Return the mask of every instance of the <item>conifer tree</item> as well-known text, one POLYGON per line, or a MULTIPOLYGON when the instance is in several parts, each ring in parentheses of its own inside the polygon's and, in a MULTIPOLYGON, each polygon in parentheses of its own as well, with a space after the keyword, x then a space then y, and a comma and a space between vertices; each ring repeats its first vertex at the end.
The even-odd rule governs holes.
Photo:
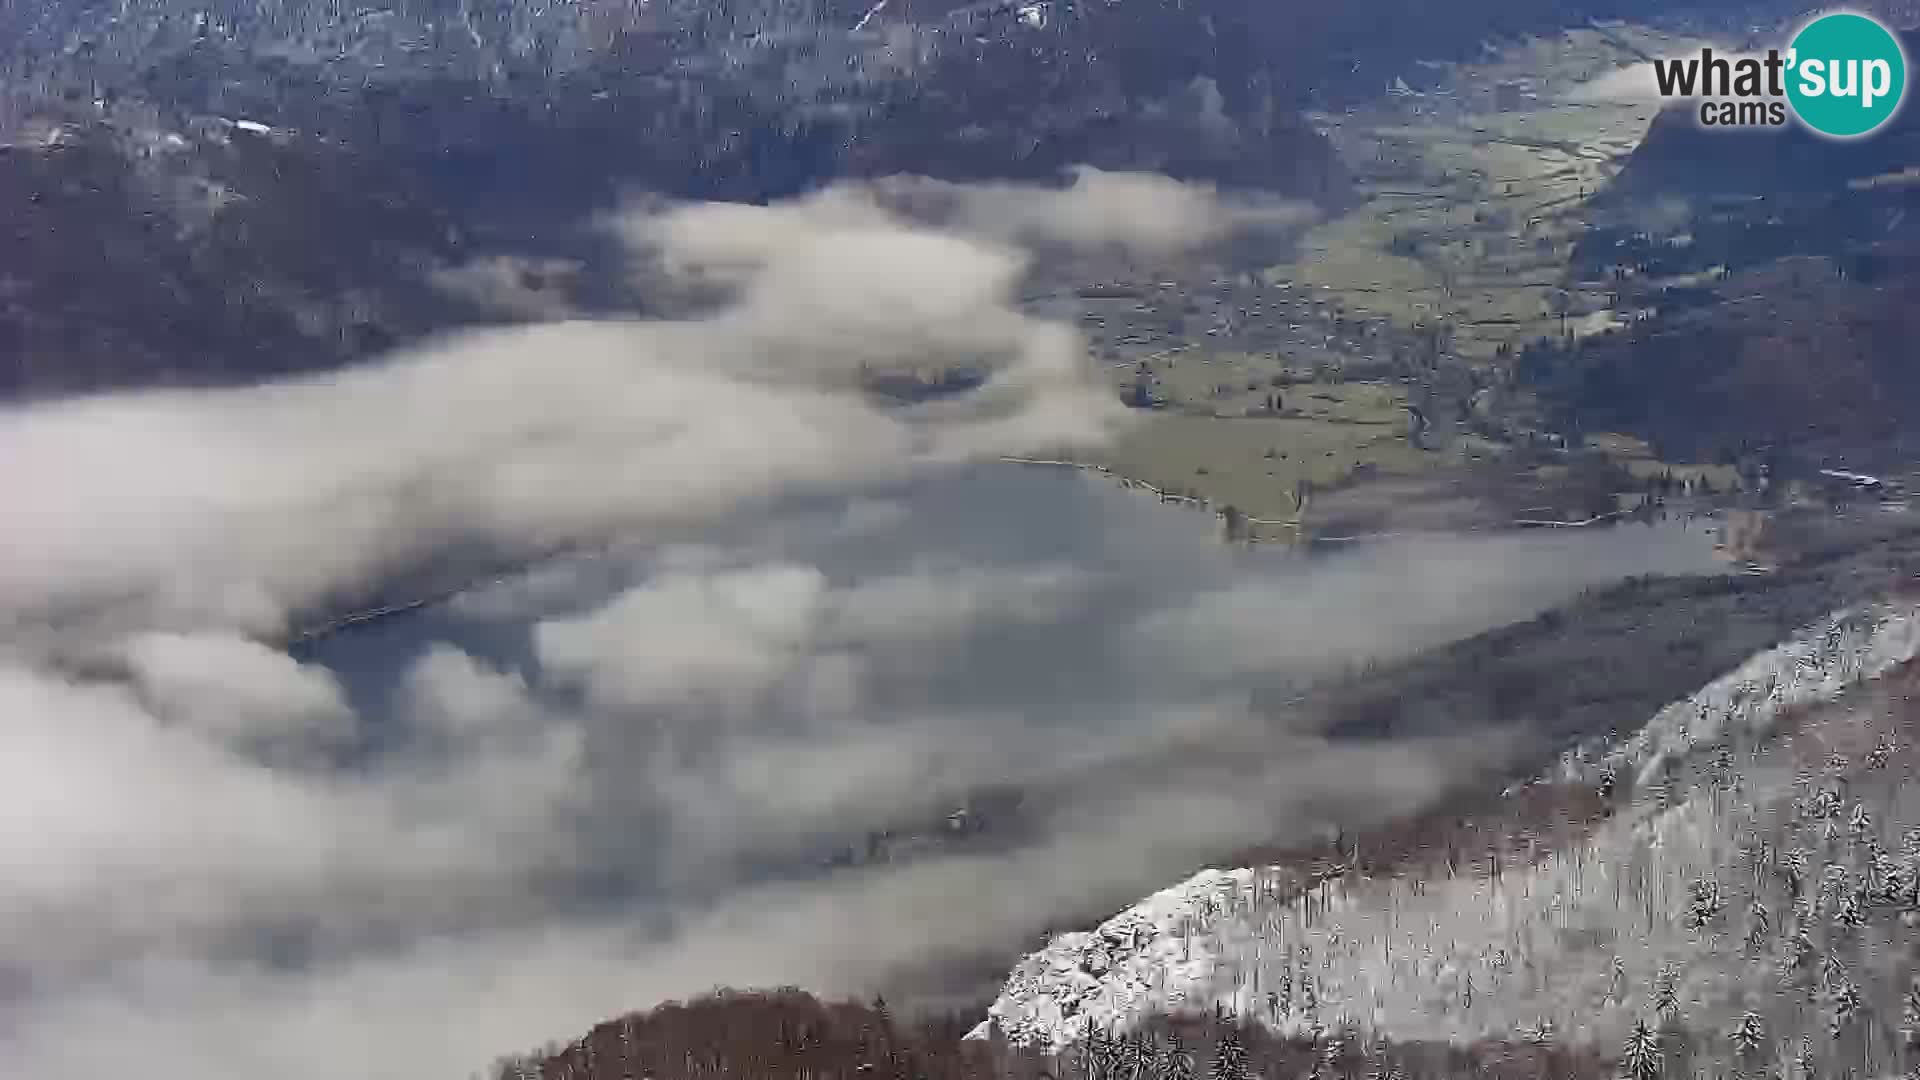
POLYGON ((1319 1000, 1315 988, 1313 976, 1303 973, 1299 981, 1300 1001, 1300 1012, 1305 1023, 1309 1029, 1315 1032, 1319 1031, 1319 1000))
POLYGON ((1663 1023, 1677 1020, 1680 1012, 1680 1005, 1677 994, 1678 984, 1678 969, 1672 965, 1665 965, 1656 976, 1652 1001, 1653 1007, 1663 1023))
POLYGON ((1838 906, 1834 914, 1834 919, 1839 925, 1848 929, 1858 929, 1864 926, 1866 921, 1865 907, 1869 899, 1863 887, 1848 890, 1841 894, 1838 906))
POLYGON ((1827 1021, 1830 1038, 1839 1039, 1853 1024, 1858 1019, 1863 1008, 1863 1003, 1857 985, 1851 980, 1843 975, 1836 979, 1828 993, 1828 1012, 1827 1021))
POLYGON ((1346 1045, 1343 1037, 1336 1033, 1321 1041, 1317 1047, 1312 1076, 1317 1078, 1335 1076, 1346 1045))
POLYGON ((1737 1024, 1729 1033, 1728 1037, 1737 1058, 1745 1065, 1755 1060, 1765 1041, 1764 1027, 1761 1018, 1757 1012, 1748 1009, 1742 1016, 1737 1024))
POLYGON ((1216 1045, 1208 1080, 1251 1080, 1246 1051, 1236 1031, 1230 1027, 1223 1030, 1216 1045))
POLYGON ((1920 979, 1915 979, 1909 986, 1903 997, 1902 1025, 1901 1030, 1903 1038, 1910 1048, 1920 1048, 1920 979))
POLYGON ((1105 1080, 1104 1068, 1106 1055, 1105 1046, 1106 1037, 1104 1031, 1096 1025, 1092 1017, 1088 1016, 1085 1021, 1085 1029, 1078 1048, 1079 1069, 1082 1080, 1105 1080))
POLYGON ((1872 817, 1863 803, 1856 803, 1852 810, 1848 823, 1850 834, 1855 842, 1863 841, 1868 837, 1873 825, 1872 817))
POLYGON ((1765 948, 1771 929, 1771 916, 1766 906, 1756 897, 1750 905, 1748 916, 1748 928, 1745 943, 1750 952, 1758 953, 1765 948))
POLYGON ((1616 1004, 1624 1001, 1627 989, 1627 974, 1624 959, 1616 954, 1612 960, 1607 995, 1607 999, 1616 1004))
POLYGON ((1718 884, 1710 880, 1698 880, 1689 885, 1689 903, 1684 918, 1684 924, 1688 930, 1699 930, 1709 926, 1722 910, 1723 900, 1718 884))
POLYGON ((1167 1037, 1162 1063, 1161 1076, 1166 1080, 1196 1080, 1196 1060, 1192 1052, 1184 1043, 1178 1032, 1171 1032, 1167 1037))
POLYGON ((1814 1058, 1810 1038, 1802 1036, 1792 1062, 1792 1075, 1795 1080, 1817 1080, 1818 1074, 1817 1063, 1814 1058))
POLYGON ((1619 1075, 1625 1080, 1661 1080, 1663 1066, 1663 1052, 1658 1034, 1643 1020, 1637 1020, 1623 1047, 1619 1067, 1619 1075))
POLYGON ((1870 901, 1875 904, 1892 906, 1898 904, 1901 890, 1900 867, 1891 854, 1876 842, 1871 842, 1867 871, 1867 888, 1870 901))
POLYGON ((1780 981, 1783 986, 1790 985, 1811 966, 1816 950, 1806 925, 1802 921, 1796 925, 1787 943, 1787 949, 1781 963, 1780 981))
POLYGON ((1150 1058, 1149 1049, 1142 1035, 1135 1031, 1119 1040, 1116 1049, 1116 1074, 1119 1080, 1146 1080, 1150 1058))

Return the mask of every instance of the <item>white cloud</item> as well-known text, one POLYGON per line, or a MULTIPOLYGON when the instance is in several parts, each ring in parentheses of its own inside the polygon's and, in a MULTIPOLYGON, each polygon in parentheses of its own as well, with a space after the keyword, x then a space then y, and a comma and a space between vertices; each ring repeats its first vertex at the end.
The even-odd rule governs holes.
POLYGON ((1073 170, 1070 183, 1062 188, 1013 183, 957 184, 917 177, 897 177, 878 182, 878 190, 889 200, 971 232, 1001 238, 1008 242, 1086 253, 1118 253, 1143 258, 1175 256, 1205 250, 1243 231, 1293 228, 1310 223, 1317 213, 1310 205, 1256 194, 1222 195, 1206 184, 1182 182, 1159 174, 1103 171, 1089 166, 1073 170))
MULTIPOLYGON (((933 227, 880 209, 896 196, 865 185, 771 208, 683 206, 625 220, 629 233, 684 274, 703 267, 732 298, 706 317, 670 322, 576 322, 453 337, 365 368, 240 390, 125 394, 0 412, 0 470, 11 479, 0 611, 0 952, 31 993, 6 999, 8 1063, 32 1077, 282 1078, 459 1076, 495 1053, 577 1033, 597 1018, 723 982, 862 991, 932 958, 1016 942, 1065 910, 1121 900, 1210 851, 1286 827, 1410 806, 1455 772, 1454 747, 1333 745, 1250 713, 1238 673, 1397 651, 1515 613, 1549 592, 1510 578, 1563 571, 1512 549, 1451 549, 1454 584, 1365 561, 1270 586, 1124 494, 996 471, 992 492, 968 491, 954 463, 1105 437, 1125 418, 1069 328, 1026 318, 1010 302, 1030 242, 1158 247, 1186 240, 1131 218, 1163 205, 1199 237, 1236 214, 1182 188, 1087 175, 1066 195, 1009 188, 957 193, 963 212, 933 227), (557 549, 575 553, 426 613, 375 623, 288 652, 271 642, 292 623, 440 569, 557 549), (820 858, 876 829, 914 830, 1011 786, 1023 798, 978 849, 820 877, 820 858), (862 365, 991 367, 984 390, 908 409, 874 403, 853 386, 862 365)), ((1590 576, 1646 562, 1583 550, 1590 576)))
MULTIPOLYGON (((673 266, 720 263, 736 296, 716 314, 673 322, 571 322, 452 336, 362 367, 241 389, 123 393, 0 411, 0 466, 10 478, 8 553, 0 568, 0 865, 0 949, 31 978, 36 1016, 105 1015, 152 1068, 194 1076, 296 1045, 311 1051, 269 1075, 337 1075, 352 1045, 386 1058, 416 1039, 428 996, 351 1034, 300 1012, 331 976, 273 973, 263 941, 289 941, 323 970, 359 971, 390 946, 452 935, 481 953, 502 941, 536 940, 592 873, 645 876, 674 810, 649 783, 662 745, 627 709, 783 690, 780 711, 802 726, 843 724, 865 707, 865 661, 812 640, 827 591, 815 568, 751 564, 730 573, 693 546, 660 557, 664 578, 591 615, 554 619, 538 635, 550 686, 452 645, 430 649, 398 674, 390 699, 358 715, 334 674, 264 644, 301 622, 383 594, 395 580, 443 582, 464 565, 601 546, 612 559, 796 495, 838 495, 970 458, 1104 437, 1125 417, 1069 329, 1029 319, 1010 305, 1025 256, 997 240, 911 225, 855 193, 842 212, 826 199, 752 210, 694 205, 628 219, 673 266), (980 367, 996 376, 973 400, 914 410, 870 400, 856 380, 864 366, 980 367), (263 1023, 246 1038, 208 1041, 228 1007, 263 1023), (559 698, 574 677, 612 711, 577 714, 559 698), (234 1053, 210 1063, 200 1048, 219 1044, 234 1053)), ((590 561, 493 595, 492 617, 595 595, 590 561)), ((432 1053, 441 1064, 485 1056, 501 1033, 483 1025, 432 1053)), ((30 1054, 35 1075, 68 1075, 73 1056, 108 1050, 59 1042, 30 1054)), ((870 503, 834 528, 851 535, 897 521, 870 503)), ((788 799, 838 821, 833 797, 788 799)), ((449 283, 497 286, 504 264, 449 283)))
MULTIPOLYGON (((1241 784, 1157 793, 1089 809, 1045 845, 1010 854, 958 856, 850 874, 833 882, 753 887, 684 911, 667 940, 648 940, 617 921, 582 920, 496 930, 452 940, 423 939, 293 974, 179 958, 132 965, 110 985, 26 1004, 11 1048, 47 1076, 108 1076, 136 1070, 167 1076, 295 1077, 351 1075, 369 1080, 408 1080, 426 1073, 463 1075, 497 1052, 575 1036, 596 1020, 673 997, 688 997, 718 986, 805 985, 827 994, 863 994, 910 957, 933 962, 967 958, 1099 897, 1123 903, 1155 875, 1181 872, 1193 844, 1267 835, 1263 814, 1279 806, 1300 809, 1273 784, 1241 784)), ((1302 745, 1298 776, 1308 797, 1355 801, 1345 778, 1364 768, 1391 778, 1398 797, 1375 808, 1383 814, 1425 798, 1445 765, 1416 747, 1385 756, 1319 757, 1302 745)))
POLYGON ((721 701, 737 706, 749 706, 799 665, 824 613, 826 581, 816 569, 792 566, 769 566, 703 577, 679 574, 637 587, 598 611, 581 617, 548 621, 535 629, 535 650, 546 672, 583 684, 596 704, 614 707, 641 707, 721 701))
POLYGON ((926 565, 917 572, 870 579, 849 590, 839 605, 837 629, 848 639, 878 646, 890 641, 910 641, 921 646, 943 644, 991 619, 1043 625, 1063 618, 1094 584, 1084 574, 1068 567, 1046 567, 1012 571, 987 572, 978 567, 926 565))
POLYGON ((224 634, 147 633, 129 637, 123 648, 135 685, 156 715, 239 749, 254 747, 264 749, 336 746, 354 737, 354 719, 336 677, 324 669, 300 664, 284 653, 247 639, 224 634))
POLYGON ((516 734, 537 731, 547 719, 546 710, 533 700, 526 680, 519 675, 493 670, 460 649, 436 644, 411 666, 402 685, 404 712, 417 728, 456 745, 470 746, 514 738, 516 734))
POLYGON ((1575 597, 1580 591, 1656 567, 1704 573, 1713 567, 1711 554, 1687 534, 1672 529, 1515 535, 1481 539, 1443 536, 1387 541, 1330 557, 1307 573, 1197 592, 1185 602, 1152 612, 1134 627, 1134 648, 1145 658, 1171 659, 1181 670, 1230 678, 1289 668, 1310 672, 1340 667, 1363 658, 1386 659, 1408 655, 1486 627, 1519 620, 1575 597))
POLYGON ((630 222, 672 262, 730 267, 742 289, 735 303, 713 319, 673 323, 575 322, 461 335, 361 368, 243 390, 121 394, 0 413, 0 462, 13 477, 11 557, 0 565, 0 619, 22 630, 107 613, 167 629, 219 626, 271 633, 290 617, 459 550, 519 553, 599 540, 639 526, 700 523, 746 502, 807 488, 834 490, 898 476, 916 465, 1102 438, 1125 414, 1088 367, 1072 330, 1028 318, 1008 305, 1023 262, 1016 251, 964 235, 911 227, 865 203, 825 197, 781 207, 687 206, 630 222), (969 401, 908 413, 869 402, 852 383, 863 365, 981 365, 1000 374, 969 401))
MULTIPOLYGON (((519 906, 530 874, 568 858, 567 835, 558 823, 582 774, 577 733, 563 723, 536 724, 531 708, 519 737, 446 747, 424 762, 403 756, 362 774, 244 757, 204 733, 157 717, 119 686, 69 682, 43 673, 0 667, 0 707, 11 719, 0 734, 0 784, 10 809, 0 829, 0 858, 11 870, 0 895, 0 937, 17 960, 59 971, 156 949, 218 943, 263 927, 305 924, 352 940, 389 921, 460 921, 459 905, 481 912, 519 906)), ((499 704, 467 693, 463 707, 479 709, 478 724, 499 704)))

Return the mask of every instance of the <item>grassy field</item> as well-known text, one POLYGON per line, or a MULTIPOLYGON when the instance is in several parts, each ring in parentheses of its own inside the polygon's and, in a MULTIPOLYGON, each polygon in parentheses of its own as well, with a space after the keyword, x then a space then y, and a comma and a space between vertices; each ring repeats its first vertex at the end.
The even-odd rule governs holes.
POLYGON ((1469 360, 1491 360, 1501 344, 1518 344, 1542 335, 1599 330, 1611 320, 1560 320, 1563 310, 1578 315, 1604 305, 1604 293, 1564 287, 1565 269, 1586 197, 1600 190, 1642 138, 1659 104, 1619 94, 1584 94, 1582 87, 1648 55, 1674 52, 1688 44, 1647 31, 1625 27, 1604 31, 1582 30, 1517 46, 1490 63, 1448 69, 1450 97, 1404 99, 1377 112, 1326 118, 1330 136, 1361 177, 1365 203, 1346 215, 1324 222, 1308 235, 1298 257, 1273 273, 1323 289, 1351 313, 1383 315, 1402 323, 1445 320, 1455 326, 1454 351, 1469 360), (1484 96, 1496 82, 1521 81, 1529 93, 1518 109, 1495 111, 1484 96))
POLYGON ((1197 492, 1216 505, 1232 505, 1258 519, 1291 519, 1295 513, 1294 495, 1301 480, 1323 490, 1370 473, 1411 473, 1433 467, 1440 458, 1409 445, 1403 394, 1396 387, 1351 383, 1347 384, 1303 384, 1282 389, 1287 410, 1281 415, 1228 418, 1167 411, 1156 415, 1101 461, 1118 473, 1164 490, 1197 492))
POLYGON ((1643 440, 1615 433, 1587 435, 1585 445, 1590 448, 1601 450, 1625 468, 1630 475, 1642 479, 1664 474, 1671 476, 1677 481, 1704 481, 1718 491, 1732 490, 1739 482, 1738 470, 1730 465, 1664 462, 1656 458, 1650 446, 1643 440))
MULTIPOLYGON (((1619 91, 1628 65, 1697 45, 1625 26, 1581 31, 1519 45, 1486 63, 1445 69, 1442 96, 1388 98, 1371 110, 1319 118, 1360 181, 1363 203, 1310 229, 1289 261, 1268 268, 1267 279, 1306 289, 1312 310, 1287 317, 1315 327, 1336 314, 1361 323, 1383 320, 1402 328, 1443 323, 1451 328, 1451 353, 1472 364, 1494 363, 1502 345, 1517 348, 1542 335, 1595 333, 1614 324, 1604 291, 1572 282, 1567 270, 1588 197, 1601 189, 1642 139, 1659 103, 1619 91), (1525 90, 1518 108, 1495 109, 1495 86, 1511 80, 1525 90)), ((1322 491, 1372 476, 1408 476, 1498 451, 1456 438, 1452 452, 1423 451, 1409 444, 1405 391, 1395 384, 1336 382, 1325 368, 1335 350, 1317 348, 1322 327, 1295 338, 1298 346, 1267 353, 1226 352, 1199 338, 1145 360, 1151 392, 1167 406, 1100 462, 1122 475, 1268 519, 1293 519, 1301 480, 1322 491)), ((1618 456, 1636 471, 1666 467, 1624 446, 1618 456)), ((1136 381, 1136 364, 1110 365, 1118 389, 1136 381)), ((1344 345, 1348 355, 1387 352, 1368 341, 1344 345)))

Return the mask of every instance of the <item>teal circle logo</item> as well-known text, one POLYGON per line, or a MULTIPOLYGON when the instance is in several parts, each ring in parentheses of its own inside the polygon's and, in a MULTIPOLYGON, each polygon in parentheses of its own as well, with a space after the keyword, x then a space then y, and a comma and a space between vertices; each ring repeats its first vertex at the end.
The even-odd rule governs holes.
POLYGON ((1861 14, 1842 12, 1823 15, 1806 24, 1792 40, 1788 55, 1787 97, 1797 117, 1814 132, 1836 138, 1852 138, 1869 134, 1888 122, 1900 108, 1906 86, 1907 60, 1899 39, 1877 20, 1861 14))

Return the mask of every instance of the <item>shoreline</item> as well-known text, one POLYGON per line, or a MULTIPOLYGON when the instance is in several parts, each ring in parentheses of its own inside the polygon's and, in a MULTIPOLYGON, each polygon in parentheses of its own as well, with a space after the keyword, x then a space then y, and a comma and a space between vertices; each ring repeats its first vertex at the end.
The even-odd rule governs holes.
MULTIPOLYGON (((1038 467, 1064 468, 1100 474, 1112 478, 1123 488, 1144 490, 1155 495, 1164 503, 1176 503, 1212 510, 1212 502, 1204 497, 1187 496, 1166 491, 1147 482, 1115 471, 1109 466, 1072 460, 1003 455, 997 459, 1002 463, 1038 467)), ((1471 528, 1453 531, 1489 533, 1544 528, 1583 528, 1610 523, 1630 516, 1634 510, 1620 509, 1578 521, 1526 518, 1511 519, 1505 527, 1471 528)), ((1243 514, 1241 521, 1249 525, 1289 528, 1298 535, 1305 533, 1306 523, 1298 517, 1291 519, 1265 519, 1243 514)), ((1385 532, 1345 536, 1311 537, 1311 543, 1343 543, 1410 535, 1405 532, 1385 532)))

